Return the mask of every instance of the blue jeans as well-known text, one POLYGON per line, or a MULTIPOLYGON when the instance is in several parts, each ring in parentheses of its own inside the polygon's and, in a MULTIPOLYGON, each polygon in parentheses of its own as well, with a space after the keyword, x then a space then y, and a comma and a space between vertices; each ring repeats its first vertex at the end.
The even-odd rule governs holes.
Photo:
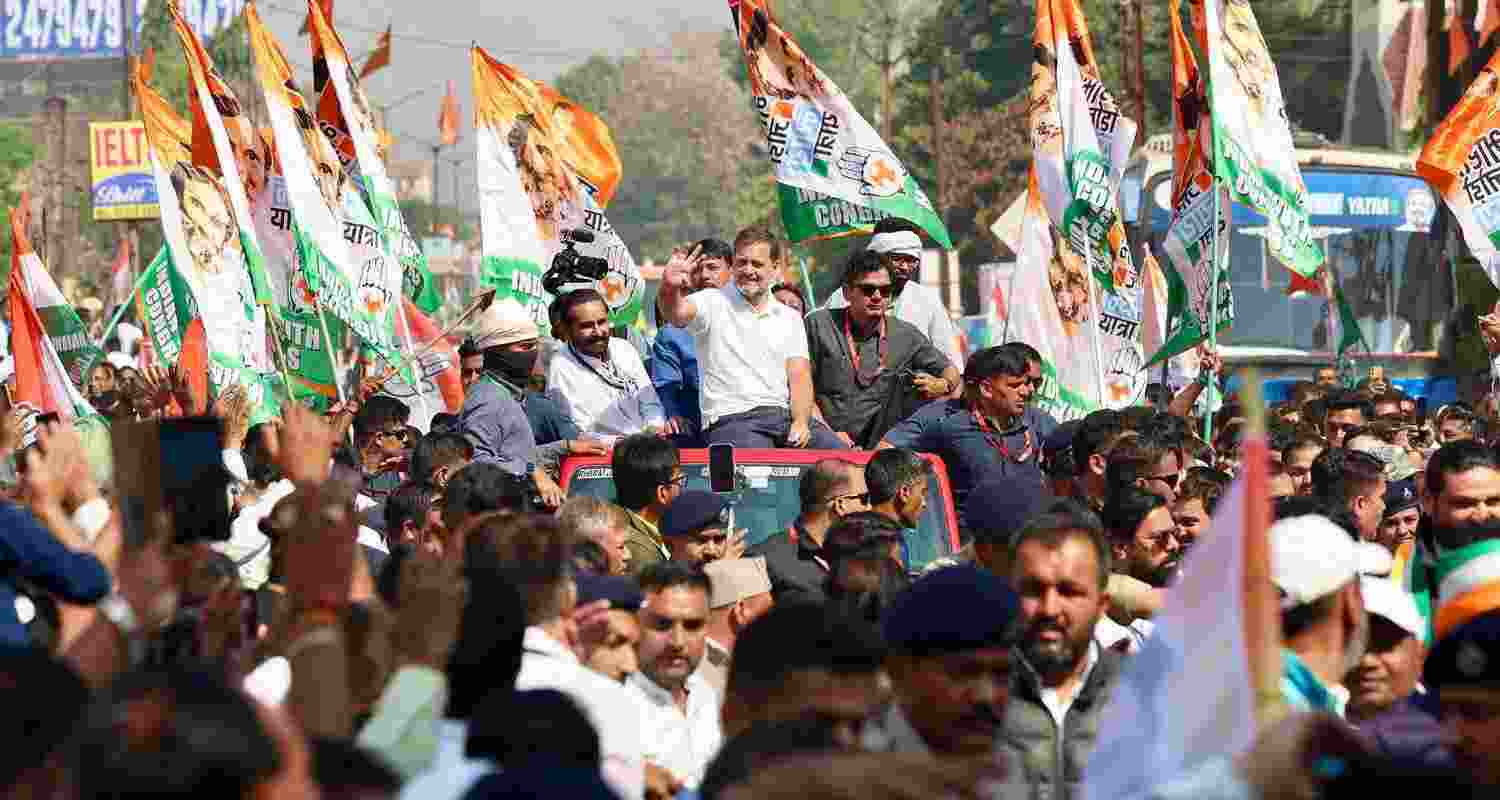
MULTIPOLYGON (((704 434, 707 444, 729 443, 739 448, 785 448, 791 423, 790 410, 766 405, 748 411, 719 418, 704 434)), ((814 417, 810 422, 810 438, 808 449, 842 450, 850 448, 824 423, 814 417)))

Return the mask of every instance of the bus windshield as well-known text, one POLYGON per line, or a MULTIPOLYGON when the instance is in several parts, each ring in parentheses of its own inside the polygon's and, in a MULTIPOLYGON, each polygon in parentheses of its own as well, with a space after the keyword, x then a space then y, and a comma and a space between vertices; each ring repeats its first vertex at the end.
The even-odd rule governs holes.
MULTIPOLYGON (((1366 346, 1376 355, 1436 351, 1441 326, 1452 302, 1451 276, 1441 266, 1441 240, 1431 232, 1437 210, 1436 196, 1423 180, 1410 172, 1304 165, 1301 172, 1308 187, 1312 227, 1326 254, 1326 266, 1337 281, 1358 323, 1366 346)), ((1229 259, 1235 310, 1233 329, 1219 339, 1228 346, 1311 352, 1330 352, 1328 316, 1329 299, 1307 293, 1288 294, 1292 273, 1268 254, 1264 239, 1265 219, 1247 207, 1234 204, 1229 259)), ((1171 172, 1155 176, 1147 190, 1151 198, 1150 242, 1164 269, 1169 269, 1163 241, 1169 219, 1171 172)))

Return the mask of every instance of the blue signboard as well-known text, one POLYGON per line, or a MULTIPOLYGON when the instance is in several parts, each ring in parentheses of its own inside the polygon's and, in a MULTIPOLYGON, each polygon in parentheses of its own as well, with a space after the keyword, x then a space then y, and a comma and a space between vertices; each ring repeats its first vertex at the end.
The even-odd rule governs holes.
MULTIPOLYGON (((188 24, 207 45, 236 19, 245 7, 247 0, 179 0, 179 5, 188 24)), ((143 18, 147 0, 133 0, 137 5, 139 18, 143 18)))
MULTIPOLYGON (((1434 221, 1438 207, 1436 195, 1419 176, 1376 172, 1365 172, 1304 168, 1302 172, 1308 188, 1308 204, 1313 228, 1355 229, 1386 228, 1426 232, 1434 221)), ((1170 176, 1158 182, 1152 188, 1151 221, 1153 230, 1164 231, 1169 222, 1171 181, 1170 176)), ((1266 225, 1264 217, 1245 206, 1236 203, 1233 207, 1233 225, 1236 229, 1266 225)))
POLYGON ((123 58, 127 34, 134 26, 135 0, 33 0, 4 0, 0 5, 0 59, 37 60, 54 60, 88 58, 123 58))

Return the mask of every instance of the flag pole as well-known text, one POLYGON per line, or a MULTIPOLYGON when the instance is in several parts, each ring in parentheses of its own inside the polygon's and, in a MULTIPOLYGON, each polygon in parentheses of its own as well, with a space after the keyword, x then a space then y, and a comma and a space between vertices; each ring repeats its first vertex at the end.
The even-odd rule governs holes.
MULTIPOLYGON (((1221 192, 1216 179, 1212 185, 1213 197, 1213 232, 1209 305, 1209 325, 1208 338, 1209 348, 1217 357, 1217 329, 1219 322, 1219 291, 1220 261, 1219 257, 1220 235, 1221 192)), ((1213 407, 1217 384, 1216 375, 1204 374, 1200 360, 1199 379, 1206 383, 1204 426, 1204 442, 1212 446, 1213 407)))
POLYGON ((130 296, 131 302, 120 303, 110 321, 99 340, 98 350, 100 354, 92 359, 88 364, 82 374, 82 380, 86 383, 92 371, 103 357, 103 347, 122 319, 124 314, 134 302, 135 297, 143 288, 150 270, 143 270, 136 280, 131 290, 130 296))
POLYGON ((285 399, 289 405, 295 403, 290 382, 289 372, 286 366, 286 360, 281 341, 281 328, 279 324, 279 315, 274 307, 266 307, 267 321, 271 328, 271 338, 273 349, 273 353, 276 359, 278 369, 281 374, 285 399))
POLYGON ((338 400, 341 404, 345 402, 345 394, 342 383, 345 373, 340 361, 340 357, 330 335, 326 322, 322 300, 318 299, 314 304, 324 345, 327 349, 334 369, 335 377, 334 383, 338 400))
POLYGON ((1095 374, 1098 402, 1101 409, 1106 406, 1100 325, 1102 321, 1102 311, 1098 301, 1096 284, 1098 280, 1093 273, 1091 244, 1085 236, 1085 259, 1086 280, 1089 291, 1089 300, 1092 316, 1090 324, 1091 332, 1090 339, 1095 362, 1095 374))

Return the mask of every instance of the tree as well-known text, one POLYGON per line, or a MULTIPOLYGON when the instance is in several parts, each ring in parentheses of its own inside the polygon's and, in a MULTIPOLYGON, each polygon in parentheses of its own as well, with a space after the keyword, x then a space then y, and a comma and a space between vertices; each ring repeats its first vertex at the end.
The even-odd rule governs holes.
MULTIPOLYGON (((0 122, 0 208, 8 210, 17 206, 21 194, 16 188, 23 173, 30 168, 36 154, 30 130, 25 126, 8 122, 0 122)), ((0 239, 3 243, 3 250, 0 254, 0 272, 8 279, 13 247, 8 221, 0 239)))

